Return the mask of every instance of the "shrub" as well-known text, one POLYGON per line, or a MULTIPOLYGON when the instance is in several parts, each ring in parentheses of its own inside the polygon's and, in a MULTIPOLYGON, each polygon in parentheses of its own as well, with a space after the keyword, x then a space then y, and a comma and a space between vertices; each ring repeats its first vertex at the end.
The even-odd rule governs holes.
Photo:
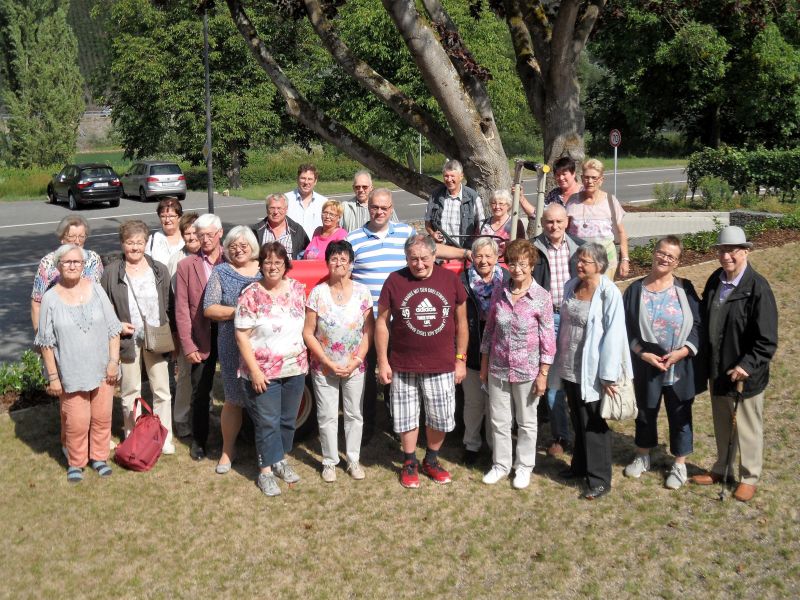
POLYGON ((703 208, 720 210, 731 206, 733 199, 733 191, 728 183, 724 180, 718 177, 706 176, 699 181, 698 186, 703 196, 699 199, 692 200, 703 208))
POLYGON ((10 364, 4 363, 0 364, 0 394, 14 391, 22 395, 45 389, 47 382, 42 372, 42 365, 39 355, 28 349, 23 353, 19 362, 10 364))
POLYGON ((652 205, 653 207, 669 209, 681 204, 685 201, 688 189, 686 185, 677 185, 667 182, 654 185, 654 191, 655 201, 652 205))

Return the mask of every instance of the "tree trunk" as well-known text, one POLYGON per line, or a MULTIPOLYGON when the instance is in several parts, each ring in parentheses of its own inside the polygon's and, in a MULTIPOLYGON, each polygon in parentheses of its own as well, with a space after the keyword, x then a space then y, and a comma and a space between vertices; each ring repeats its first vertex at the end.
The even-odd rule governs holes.
POLYGON ((580 90, 576 70, 573 64, 550 65, 548 77, 550 81, 549 89, 544 99, 544 110, 542 126, 545 161, 551 165, 561 156, 568 156, 580 164, 585 156, 583 137, 585 125, 584 114, 580 104, 580 90))
POLYGON ((229 148, 229 155, 230 161, 229 166, 226 170, 226 175, 228 179, 230 188, 235 189, 239 189, 242 187, 241 180, 241 158, 242 154, 241 149, 235 145, 229 148))

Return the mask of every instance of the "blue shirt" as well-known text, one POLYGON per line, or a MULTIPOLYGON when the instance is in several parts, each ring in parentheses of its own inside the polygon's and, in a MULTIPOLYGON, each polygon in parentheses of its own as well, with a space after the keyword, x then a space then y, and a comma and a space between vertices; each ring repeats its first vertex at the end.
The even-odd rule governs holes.
POLYGON ((719 290, 719 302, 725 302, 730 293, 738 286, 745 272, 746 268, 743 268, 741 272, 731 281, 727 281, 727 276, 724 270, 720 273, 721 286, 719 290))
POLYGON ((352 245, 355 256, 352 274, 352 279, 364 284, 369 288, 373 302, 373 310, 377 311, 378 300, 384 283, 390 274, 405 267, 406 261, 404 246, 406 240, 416 233, 415 229, 406 223, 390 223, 386 231, 378 233, 373 232, 365 226, 350 232, 347 237, 347 241, 352 245))

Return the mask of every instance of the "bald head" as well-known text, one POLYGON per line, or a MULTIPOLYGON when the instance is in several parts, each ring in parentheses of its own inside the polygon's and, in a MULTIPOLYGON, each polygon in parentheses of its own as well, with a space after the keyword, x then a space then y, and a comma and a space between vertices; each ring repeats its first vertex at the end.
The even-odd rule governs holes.
POLYGON ((556 202, 554 202, 545 207, 541 219, 543 231, 548 239, 552 244, 559 245, 564 237, 568 221, 567 213, 564 207, 556 202))

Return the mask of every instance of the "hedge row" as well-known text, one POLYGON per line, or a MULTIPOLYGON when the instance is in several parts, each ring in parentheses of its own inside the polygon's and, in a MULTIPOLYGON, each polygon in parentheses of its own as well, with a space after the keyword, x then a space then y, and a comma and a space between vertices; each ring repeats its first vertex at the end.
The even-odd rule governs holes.
POLYGON ((717 149, 707 149, 690 155, 686 170, 688 186, 694 194, 702 178, 711 176, 724 180, 736 191, 740 193, 761 188, 771 189, 793 197, 796 190, 800 189, 800 147, 787 150, 756 150, 750 151, 727 147, 717 149))

